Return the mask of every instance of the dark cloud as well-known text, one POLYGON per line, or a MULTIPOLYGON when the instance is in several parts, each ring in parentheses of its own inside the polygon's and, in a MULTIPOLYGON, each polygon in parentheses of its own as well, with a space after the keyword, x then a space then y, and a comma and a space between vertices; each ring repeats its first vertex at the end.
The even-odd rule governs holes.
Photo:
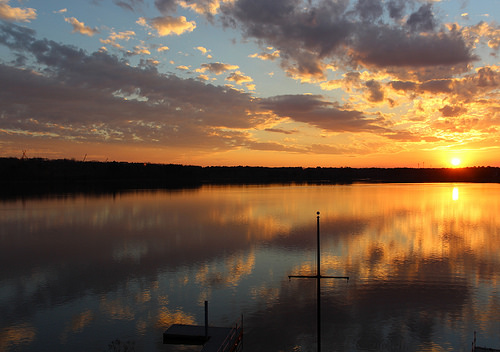
POLYGON ((412 14, 404 13, 409 7, 404 1, 395 0, 387 2, 387 9, 391 18, 399 20, 405 16, 409 16, 406 23, 384 23, 383 18, 384 9, 379 1, 359 0, 352 7, 349 0, 338 1, 322 0, 307 3, 297 0, 239 0, 232 3, 221 6, 221 18, 224 24, 240 28, 245 37, 253 38, 263 45, 270 45, 280 50, 282 64, 288 72, 320 78, 324 78, 325 63, 333 61, 356 68, 360 65, 369 68, 373 66, 380 68, 401 67, 416 68, 436 66, 449 67, 470 63, 476 58, 460 33, 456 31, 448 31, 441 28, 434 17, 431 4, 427 2, 412 14))
POLYGON ((500 74, 498 71, 494 71, 489 67, 483 67, 478 70, 477 77, 477 85, 480 87, 499 87, 500 85, 500 74))
POLYGON ((246 37, 252 37, 265 44, 278 48, 285 66, 295 65, 292 71, 301 74, 316 76, 321 75, 322 71, 320 59, 330 56, 345 43, 352 29, 352 24, 344 17, 349 1, 322 1, 316 6, 310 6, 304 10, 302 2, 297 0, 278 0, 274 1, 262 0, 240 0, 229 6, 222 6, 222 19, 227 25, 240 26, 246 37))
POLYGON ((32 42, 35 34, 35 31, 26 27, 23 27, 2 22, 0 22, 0 44, 2 44, 13 50, 24 50, 24 48, 28 46, 28 44, 32 42))
POLYGON ((114 3, 119 6, 125 9, 130 11, 134 11, 137 7, 138 8, 144 4, 143 0, 114 0, 114 3))
POLYGON ((380 83, 374 80, 370 80, 365 83, 366 86, 368 91, 368 100, 371 102, 380 102, 384 100, 384 92, 380 83))
POLYGON ((410 15, 407 21, 407 25, 411 28, 412 31, 433 31, 436 25, 432 11, 432 4, 428 3, 423 5, 415 12, 410 15))
POLYGON ((409 2, 406 0, 391 0, 387 2, 387 7, 389 14, 390 17, 396 20, 397 20, 401 19, 404 15, 404 10, 405 12, 406 4, 409 2))
POLYGON ((454 117, 459 116, 467 112, 467 109, 466 109, 461 106, 453 106, 447 105, 440 109, 439 110, 445 118, 446 117, 454 117))
MULTIPOLYGON (((126 10, 133 11, 134 11, 140 8, 140 7, 144 5, 144 0, 113 0, 113 3, 118 6, 126 10)), ((103 1, 109 1, 107 0, 92 0, 91 2, 96 5, 100 5, 103 1)))
POLYGON ((387 130, 379 125, 383 122, 379 119, 375 119, 367 118, 362 112, 354 110, 344 109, 322 99, 322 96, 312 95, 283 95, 261 100, 261 104, 264 108, 272 111, 280 117, 287 117, 293 119, 294 121, 306 123, 326 130, 340 132, 361 132, 365 131, 374 132, 379 132, 387 130))
POLYGON ((379 67, 416 67, 449 66, 457 65, 471 61, 475 59, 470 50, 465 44, 462 37, 457 33, 452 34, 436 33, 424 35, 417 35, 405 32, 394 28, 386 27, 365 26, 354 45, 354 50, 353 59, 357 62, 367 66, 373 65, 379 67))
POLYGON ((437 80, 431 80, 423 83, 419 85, 419 89, 423 91, 426 91, 432 93, 448 93, 452 92, 453 88, 453 80, 443 79, 439 79, 437 80))
POLYGON ((177 7, 177 1, 175 0, 155 0, 155 5, 158 10, 164 14, 164 15, 169 14, 175 11, 177 7))
POLYGON ((495 94, 494 92, 500 88, 500 72, 487 66, 481 68, 472 74, 464 76, 463 78, 455 80, 453 84, 453 93, 463 101, 471 101, 477 99, 477 96, 482 95, 489 101, 494 100, 495 94))
MULTIPOLYGON (((465 76, 461 78, 449 79, 433 79, 424 81, 420 83, 408 81, 392 81, 387 84, 395 90, 413 93, 449 94, 464 102, 474 101, 476 96, 485 94, 489 95, 492 92, 500 88, 500 72, 494 70, 490 67, 485 66, 479 69, 474 73, 465 76)), ((444 111, 451 111, 447 109, 444 111)))
POLYGON ((388 83, 392 88, 396 90, 409 91, 413 91, 417 88, 417 84, 415 82, 407 81, 392 81, 388 83))
POLYGON ((358 0, 355 6, 355 8, 362 20, 365 21, 367 20, 372 21, 382 16, 383 12, 382 4, 380 1, 366 0, 358 0))
POLYGON ((288 134, 286 135, 297 133, 297 130, 295 130, 291 131, 287 130, 272 128, 268 128, 264 131, 277 133, 288 134))

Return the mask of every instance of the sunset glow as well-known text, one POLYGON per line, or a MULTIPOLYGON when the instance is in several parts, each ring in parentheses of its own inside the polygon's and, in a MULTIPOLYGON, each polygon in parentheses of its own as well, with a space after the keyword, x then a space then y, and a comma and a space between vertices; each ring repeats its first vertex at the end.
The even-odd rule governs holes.
POLYGON ((397 1, 332 1, 164 0, 82 1, 74 2, 35 0, 28 1, 0 0, 0 157, 19 157, 67 158, 81 160, 149 162, 199 165, 399 167, 499 166, 500 110, 500 8, 497 0, 472 2, 417 0, 397 1), (441 154, 466 149, 468 158, 456 164, 441 154))
POLYGON ((451 164, 456 167, 457 165, 458 167, 461 163, 461 160, 458 158, 452 158, 451 160, 451 164))

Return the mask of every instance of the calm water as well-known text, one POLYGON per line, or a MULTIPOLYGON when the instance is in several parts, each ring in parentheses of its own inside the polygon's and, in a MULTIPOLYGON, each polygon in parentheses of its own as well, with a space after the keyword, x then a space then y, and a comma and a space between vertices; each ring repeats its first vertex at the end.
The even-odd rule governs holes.
POLYGON ((349 281, 329 279, 321 280, 322 351, 470 351, 474 330, 478 335, 478 344, 500 349, 500 184, 400 184, 342 186, 278 186, 208 187, 195 190, 133 192, 101 196, 80 195, 0 202, 0 351, 109 351, 108 344, 117 339, 134 343, 135 351, 197 351, 201 348, 183 348, 162 344, 162 332, 173 323, 204 324, 204 300, 209 301, 209 320, 212 325, 229 326, 243 316, 245 330, 244 351, 316 351, 316 281, 306 279, 288 279, 288 275, 316 273, 316 210, 321 212, 322 275, 349 276, 349 281))

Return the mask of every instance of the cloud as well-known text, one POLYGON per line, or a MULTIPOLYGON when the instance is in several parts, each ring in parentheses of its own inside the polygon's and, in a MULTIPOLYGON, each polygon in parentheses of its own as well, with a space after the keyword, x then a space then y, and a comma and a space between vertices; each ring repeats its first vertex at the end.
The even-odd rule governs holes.
POLYGON ((202 54, 203 55, 210 59, 212 58, 212 55, 208 53, 211 51, 205 48, 206 47, 199 46, 195 48, 197 50, 201 52, 202 54))
POLYGON ((207 53, 208 51, 205 47, 199 46, 195 48, 196 50, 200 51, 203 55, 207 53))
POLYGON ((417 83, 408 81, 392 81, 388 83, 393 89, 403 91, 412 91, 416 90, 417 86, 418 86, 417 83))
POLYGON ((291 130, 293 131, 281 129, 275 128, 267 128, 264 130, 268 132, 279 133, 289 135, 294 134, 298 132, 297 130, 291 130))
POLYGON ((443 93, 448 93, 452 92, 453 86, 452 88, 453 83, 453 80, 449 79, 437 79, 435 80, 431 80, 424 82, 423 83, 419 85, 419 89, 423 91, 429 92, 434 94, 443 93))
POLYGON ((355 6, 355 9, 359 14, 362 20, 367 21, 372 21, 382 16, 383 10, 382 3, 378 1, 366 0, 358 0, 355 6))
POLYGON ((143 0, 114 0, 114 3, 122 8, 131 11, 133 11, 138 7, 144 4, 143 0))
POLYGON ((280 143, 274 142, 267 142, 249 141, 246 145, 249 149, 253 150, 268 151, 280 151, 296 153, 308 153, 311 151, 307 148, 302 148, 294 146, 288 146, 280 143))
POLYGON ((411 29, 411 31, 433 31, 436 25, 432 11, 432 3, 428 3, 423 5, 415 12, 410 15, 406 23, 411 29))
POLYGON ((374 80, 370 80, 365 83, 365 85, 367 89, 368 94, 368 98, 367 99, 371 102, 382 102, 384 99, 384 92, 380 83, 374 80))
POLYGON ((397 20, 401 19, 404 15, 404 13, 407 1, 405 0, 391 0, 387 2, 387 7, 389 14, 390 17, 396 20, 397 20))
POLYGON ((325 90, 342 89, 346 91, 346 92, 350 92, 354 89, 359 89, 362 87, 361 74, 362 73, 349 71, 343 74, 343 78, 338 80, 332 80, 324 82, 320 84, 321 88, 325 90))
POLYGON ((295 121, 306 123, 331 132, 383 132, 388 130, 380 126, 383 122, 379 119, 374 119, 366 117, 362 112, 350 109, 340 107, 333 103, 323 100, 322 96, 314 95, 282 95, 261 100, 261 106, 272 111, 279 117, 287 117, 295 121))
POLYGON ((216 62, 214 63, 206 63, 202 64, 200 69, 197 70, 197 72, 203 72, 201 73, 208 71, 217 75, 219 75, 225 72, 230 70, 234 70, 239 68, 239 66, 235 65, 220 63, 221 62, 216 62))
POLYGON ((275 50, 274 52, 270 53, 261 53, 257 54, 257 53, 250 55, 249 56, 249 57, 254 58, 258 58, 265 61, 270 60, 268 61, 273 61, 279 58, 280 58, 280 54, 279 50, 275 50))
POLYGON ((39 138, 80 141, 106 141, 112 143, 140 143, 146 145, 189 147, 202 151, 208 151, 212 149, 227 150, 244 145, 248 136, 235 130, 253 128, 264 122, 269 116, 256 113, 261 109, 249 95, 232 89, 210 85, 194 79, 182 79, 171 74, 160 74, 153 65, 146 62, 134 68, 126 61, 104 51, 90 53, 45 39, 36 39, 33 30, 13 25, 0 24, 0 44, 22 55, 29 56, 41 70, 35 71, 0 65, 0 97, 4 103, 0 108, 0 129, 12 133, 30 134, 39 138))
POLYGON ((354 51, 352 55, 353 61, 365 66, 386 67, 417 67, 450 66, 457 65, 470 62, 477 59, 471 52, 469 48, 464 45, 464 41, 459 33, 439 33, 424 35, 416 35, 403 32, 392 28, 384 27, 375 27, 369 28, 365 26, 364 32, 354 46, 354 51))
POLYGON ((11 7, 9 4, 9 0, 0 0, 0 18, 7 21, 18 22, 29 22, 37 18, 36 10, 32 8, 27 8, 11 7))
POLYGON ((188 8, 196 12, 196 13, 204 15, 210 18, 217 14, 221 5, 225 3, 230 4, 236 0, 179 0, 179 5, 184 8, 188 8))
POLYGON ((92 36, 99 32, 97 29, 86 26, 85 25, 84 23, 79 21, 75 18, 73 17, 69 17, 71 18, 65 18, 65 21, 73 26, 73 33, 78 33, 89 36, 92 36))
POLYGON ((196 27, 196 23, 193 21, 187 21, 186 17, 182 16, 179 17, 166 16, 162 17, 157 17, 147 20, 141 17, 137 22, 139 24, 144 26, 148 26, 156 30, 159 36, 180 35, 187 32, 192 32, 196 27))
POLYGON ((465 36, 469 37, 471 42, 475 45, 484 40, 489 47, 494 50, 498 50, 500 47, 500 25, 487 24, 489 23, 482 21, 476 25, 468 27, 463 28, 462 32, 465 36))
POLYGON ((155 5, 158 10, 164 14, 168 14, 175 11, 175 10, 177 6, 177 0, 155 0, 155 5))
POLYGON ((199 51, 208 58, 211 59, 212 57, 212 55, 208 53, 211 51, 205 48, 206 47, 199 46, 195 48, 195 49, 199 51))
POLYGON ((104 44, 108 44, 120 49, 124 47, 121 44, 117 43, 117 40, 121 40, 128 41, 137 34, 133 31, 129 30, 130 31, 126 31, 115 33, 117 32, 111 32, 107 39, 100 39, 100 42, 104 44))
POLYGON ((219 12, 220 8, 223 4, 232 4, 237 0, 155 0, 155 6, 162 14, 166 15, 174 13, 176 10, 178 5, 184 8, 189 9, 197 13, 205 16, 211 20, 219 12))
POLYGON ((415 0, 399 1, 395 0, 386 2, 359 0, 353 6, 349 6, 349 1, 335 1, 323 0, 304 2, 297 0, 239 0, 232 3, 220 5, 221 20, 224 25, 241 29, 244 37, 255 39, 259 44, 273 47, 279 50, 282 66, 290 76, 303 80, 324 80, 326 67, 333 63, 344 67, 376 69, 383 69, 401 73, 409 69, 416 70, 432 67, 440 67, 444 74, 446 68, 446 74, 451 75, 455 66, 463 67, 476 59, 471 46, 465 40, 460 32, 447 29, 439 23, 433 15, 431 3, 425 3, 412 13, 406 12, 420 2, 415 0))
POLYGON ((150 55, 151 53, 148 47, 147 47, 143 45, 138 45, 134 46, 134 51, 129 51, 128 50, 127 55, 150 55))
POLYGON ((473 101, 483 95, 494 97, 495 93, 500 87, 500 69, 495 66, 486 66, 477 69, 477 72, 459 78, 449 79, 434 79, 421 82, 403 81, 391 81, 388 84, 392 89, 412 94, 431 94, 433 97, 439 94, 448 96, 466 102, 473 101))
POLYGON ((461 106, 453 106, 447 105, 445 106, 439 110, 445 118, 446 117, 455 117, 463 114, 467 112, 467 109, 466 109, 461 106))
POLYGON ((243 83, 252 82, 253 80, 251 77, 243 75, 240 71, 235 71, 237 72, 233 72, 225 79, 229 81, 233 81, 237 84, 240 85, 243 83))

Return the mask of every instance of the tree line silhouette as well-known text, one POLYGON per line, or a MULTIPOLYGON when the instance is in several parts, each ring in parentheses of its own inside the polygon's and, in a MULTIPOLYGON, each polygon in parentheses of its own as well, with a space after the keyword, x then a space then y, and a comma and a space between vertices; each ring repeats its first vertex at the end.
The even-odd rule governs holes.
POLYGON ((128 189, 174 188, 197 187, 206 184, 261 184, 284 183, 321 183, 344 184, 359 182, 411 183, 428 182, 500 182, 500 167, 435 168, 372 168, 326 167, 305 168, 301 167, 197 166, 188 165, 118 162, 77 161, 66 159, 51 160, 40 158, 0 158, 0 194, 42 193, 56 191, 114 191, 128 189))

